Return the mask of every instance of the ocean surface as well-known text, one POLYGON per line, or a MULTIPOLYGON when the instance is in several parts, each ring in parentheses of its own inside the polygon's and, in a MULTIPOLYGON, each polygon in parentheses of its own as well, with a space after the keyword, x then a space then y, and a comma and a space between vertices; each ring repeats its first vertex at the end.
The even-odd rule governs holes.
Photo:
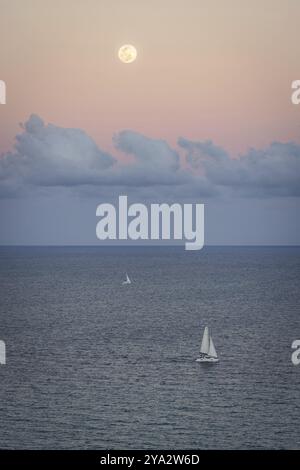
POLYGON ((0 448, 20 449, 244 449, 281 448, 300 449, 300 367, 291 363, 291 342, 300 337, 300 248, 270 247, 206 247, 198 252, 186 252, 183 247, 106 248, 100 247, 1 247, 0 252, 0 339, 6 342, 7 364, 0 366, 0 448), (209 366, 195 362, 199 350, 203 329, 208 324, 221 362, 209 366), (132 279, 132 285, 122 286, 126 270, 132 279))

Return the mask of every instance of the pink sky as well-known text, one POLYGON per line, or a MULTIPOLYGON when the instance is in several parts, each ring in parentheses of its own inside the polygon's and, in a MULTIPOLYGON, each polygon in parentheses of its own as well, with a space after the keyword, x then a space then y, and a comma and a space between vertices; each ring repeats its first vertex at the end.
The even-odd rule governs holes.
POLYGON ((1 15, 0 20, 0 79, 5 80, 7 87, 7 105, 0 107, 0 153, 9 150, 12 146, 19 122, 26 120, 31 113, 37 113, 46 121, 60 126, 83 128, 103 149, 112 150, 112 135, 123 129, 131 129, 155 138, 163 138, 174 146, 179 136, 197 140, 210 139, 236 155, 250 147, 261 147, 273 141, 300 141, 300 108, 291 104, 291 81, 300 78, 299 61, 299 42, 300 4, 299 0, 226 0, 153 0, 149 2, 138 0, 119 1, 115 0, 26 0, 0 0, 1 15), (137 61, 131 65, 122 64, 117 57, 118 47, 125 43, 133 43, 138 51, 137 61))

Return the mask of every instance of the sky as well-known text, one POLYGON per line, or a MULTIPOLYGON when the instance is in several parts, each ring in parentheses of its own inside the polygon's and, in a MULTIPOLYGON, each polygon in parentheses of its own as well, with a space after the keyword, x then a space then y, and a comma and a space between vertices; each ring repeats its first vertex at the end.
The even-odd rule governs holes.
POLYGON ((131 0, 0 0, 0 79, 6 82, 8 103, 0 106, 0 244, 95 244, 96 207, 99 203, 115 200, 118 194, 128 194, 132 201, 192 201, 205 203, 206 239, 207 244, 300 244, 299 206, 300 180, 300 107, 291 104, 291 82, 299 78, 300 2, 296 0, 154 0, 150 2, 131 0), (137 60, 131 64, 122 64, 117 55, 118 48, 125 43, 132 43, 138 50, 137 60))

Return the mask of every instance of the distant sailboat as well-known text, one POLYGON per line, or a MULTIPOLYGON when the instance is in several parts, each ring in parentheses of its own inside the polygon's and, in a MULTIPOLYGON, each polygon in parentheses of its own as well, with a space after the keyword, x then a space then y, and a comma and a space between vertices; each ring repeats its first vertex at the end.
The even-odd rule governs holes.
POLYGON ((200 354, 199 358, 196 359, 197 362, 200 362, 215 363, 219 361, 215 347, 211 336, 210 336, 208 327, 205 327, 204 331, 200 350, 200 354))
POLYGON ((126 280, 122 282, 122 286, 123 285, 131 284, 131 281, 126 271, 126 280))

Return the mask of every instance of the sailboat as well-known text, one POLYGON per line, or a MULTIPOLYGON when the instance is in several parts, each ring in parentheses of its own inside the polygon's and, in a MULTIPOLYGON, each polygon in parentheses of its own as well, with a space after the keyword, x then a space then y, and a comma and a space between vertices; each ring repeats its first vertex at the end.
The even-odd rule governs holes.
POLYGON ((123 285, 131 284, 131 281, 126 271, 126 280, 122 282, 122 286, 123 285))
POLYGON ((208 327, 206 326, 204 330, 201 346, 200 351, 200 355, 196 360, 197 362, 214 363, 219 362, 219 359, 211 336, 210 336, 208 327))

